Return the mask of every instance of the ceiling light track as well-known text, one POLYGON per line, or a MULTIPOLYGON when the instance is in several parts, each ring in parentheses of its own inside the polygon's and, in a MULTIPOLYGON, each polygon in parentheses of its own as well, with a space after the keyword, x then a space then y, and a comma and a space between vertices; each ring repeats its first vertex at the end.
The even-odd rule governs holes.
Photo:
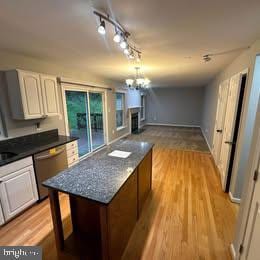
POLYGON ((113 19, 107 14, 105 14, 95 10, 93 13, 100 19, 100 24, 98 28, 98 32, 102 35, 106 34, 105 22, 107 22, 113 26, 114 26, 115 30, 115 34, 113 38, 114 42, 118 43, 121 48, 126 56, 131 60, 136 59, 137 63, 141 61, 141 51, 131 44, 129 43, 128 39, 130 35, 130 33, 126 30, 124 28, 119 22, 113 19))
POLYGON ((235 52, 236 52, 248 49, 251 47, 249 46, 245 47, 243 47, 230 50, 216 53, 210 53, 202 56, 203 60, 206 62, 208 62, 212 60, 212 57, 217 56, 228 54, 235 52))

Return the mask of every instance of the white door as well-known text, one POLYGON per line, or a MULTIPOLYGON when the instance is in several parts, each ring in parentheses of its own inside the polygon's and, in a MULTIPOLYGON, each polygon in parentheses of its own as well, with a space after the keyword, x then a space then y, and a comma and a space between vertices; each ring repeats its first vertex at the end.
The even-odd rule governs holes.
POLYGON ((221 147, 220 156, 218 166, 220 171, 223 190, 225 190, 227 178, 229 162, 230 158, 231 150, 233 143, 233 136, 236 117, 237 113, 237 109, 239 98, 241 83, 241 79, 242 75, 243 74, 239 73, 235 75, 230 79, 230 84, 228 93, 228 97, 226 109, 226 113, 224 127, 222 142, 221 147))
POLYGON ((41 83, 43 100, 44 114, 48 116, 55 116, 59 114, 59 102, 57 86, 57 81, 56 77, 47 75, 42 75, 40 77, 41 79, 41 83))
MULTIPOLYGON (((255 184, 255 186, 251 205, 250 210, 248 221, 245 238, 244 243, 244 249, 241 256, 241 259, 254 260, 259 260, 260 256, 260 241, 259 243, 260 237, 260 179, 259 181, 260 177, 259 175, 258 178, 255 184)), ((258 173, 260 173, 260 165, 258 165, 258 173)))
POLYGON ((220 149, 221 147, 223 134, 224 126, 226 111, 227 100, 228 96, 229 84, 229 80, 224 80, 226 81, 222 82, 219 88, 218 102, 217 109, 215 125, 214 131, 213 146, 213 155, 216 165, 220 164, 219 163, 220 149))
POLYGON ((0 226, 4 224, 5 223, 3 214, 2 210, 1 201, 0 204, 0 226))
POLYGON ((5 221, 13 217, 26 208, 31 205, 38 200, 38 196, 33 166, 27 166, 27 167, 5 176, 0 179, 0 195, 5 221))
POLYGON ((40 79, 40 75, 34 72, 18 71, 20 85, 22 100, 24 112, 24 118, 27 119, 31 119, 40 118, 44 116, 42 100, 42 96, 40 79))

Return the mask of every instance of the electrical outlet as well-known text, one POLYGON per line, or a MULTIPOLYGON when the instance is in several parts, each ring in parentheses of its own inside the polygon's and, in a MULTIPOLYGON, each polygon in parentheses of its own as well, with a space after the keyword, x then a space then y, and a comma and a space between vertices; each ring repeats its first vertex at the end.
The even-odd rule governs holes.
POLYGON ((154 116, 153 119, 155 122, 157 120, 156 116, 154 116))
POLYGON ((113 135, 115 132, 114 128, 112 131, 113 135))

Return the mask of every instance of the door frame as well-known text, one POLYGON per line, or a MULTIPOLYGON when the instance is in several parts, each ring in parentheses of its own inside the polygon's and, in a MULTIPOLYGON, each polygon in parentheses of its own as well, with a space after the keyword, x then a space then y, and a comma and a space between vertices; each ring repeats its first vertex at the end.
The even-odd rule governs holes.
MULTIPOLYGON (((89 92, 96 93, 101 93, 102 95, 103 109, 103 118, 104 138, 104 145, 103 145, 99 147, 94 150, 92 148, 92 143, 91 128, 90 131, 90 139, 91 151, 83 156, 80 157, 80 161, 81 160, 88 156, 97 150, 104 146, 108 144, 108 118, 107 103, 107 90, 98 88, 89 87, 85 86, 85 87, 72 84, 61 84, 62 102, 63 109, 64 113, 64 121, 65 131, 66 135, 70 136, 69 130, 68 117, 66 101, 66 96, 65 92, 68 91, 73 91, 84 92, 87 94, 88 100, 89 101, 89 92)), ((88 111, 89 109, 89 102, 88 103, 88 111)), ((90 124, 92 123, 89 120, 90 124)))
MULTIPOLYGON (((248 78, 248 75, 249 69, 247 68, 242 71, 236 74, 235 74, 229 78, 229 85, 231 81, 231 78, 239 74, 239 90, 236 102, 236 110, 233 124, 232 128, 232 139, 233 139, 235 123, 237 116, 237 109, 240 93, 241 89, 242 77, 246 74, 248 78)), ((221 177, 221 183, 223 191, 226 191, 227 180, 228 176, 228 172, 230 164, 230 157, 232 148, 231 146, 229 153, 228 163, 226 167, 225 173, 224 177, 222 174, 222 170, 218 167, 221 177)), ((241 121, 240 120, 238 132, 238 136, 237 140, 239 140, 240 130, 241 125, 241 121)), ((243 99, 241 114, 241 115, 244 113, 243 109, 244 107, 244 103, 245 99, 243 99)), ((222 143, 220 151, 220 155, 221 157, 222 148, 224 140, 223 141, 224 136, 224 132, 223 134, 222 143)), ((235 154, 235 156, 238 150, 238 147, 236 147, 235 154)), ((227 98, 227 104, 225 105, 228 105, 228 100, 227 98)), ((230 90, 230 84, 229 86, 229 92, 230 90)), ((225 122, 224 123, 224 129, 225 127, 225 122)), ((225 120, 226 120, 226 114, 225 116, 225 120)), ((228 93, 228 97, 229 99, 229 95, 228 93)), ((242 116, 241 116, 241 120, 242 120, 242 116)), ((231 175, 230 179, 232 177, 231 175)), ((226 108, 227 110, 227 107, 226 108)))

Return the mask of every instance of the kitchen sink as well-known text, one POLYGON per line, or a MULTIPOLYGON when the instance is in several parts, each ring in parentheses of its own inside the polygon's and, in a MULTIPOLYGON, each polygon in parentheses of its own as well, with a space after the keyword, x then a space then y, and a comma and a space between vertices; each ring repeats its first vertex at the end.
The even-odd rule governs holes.
POLYGON ((17 155, 16 153, 8 152, 0 152, 0 161, 3 160, 5 160, 13 157, 17 155))

